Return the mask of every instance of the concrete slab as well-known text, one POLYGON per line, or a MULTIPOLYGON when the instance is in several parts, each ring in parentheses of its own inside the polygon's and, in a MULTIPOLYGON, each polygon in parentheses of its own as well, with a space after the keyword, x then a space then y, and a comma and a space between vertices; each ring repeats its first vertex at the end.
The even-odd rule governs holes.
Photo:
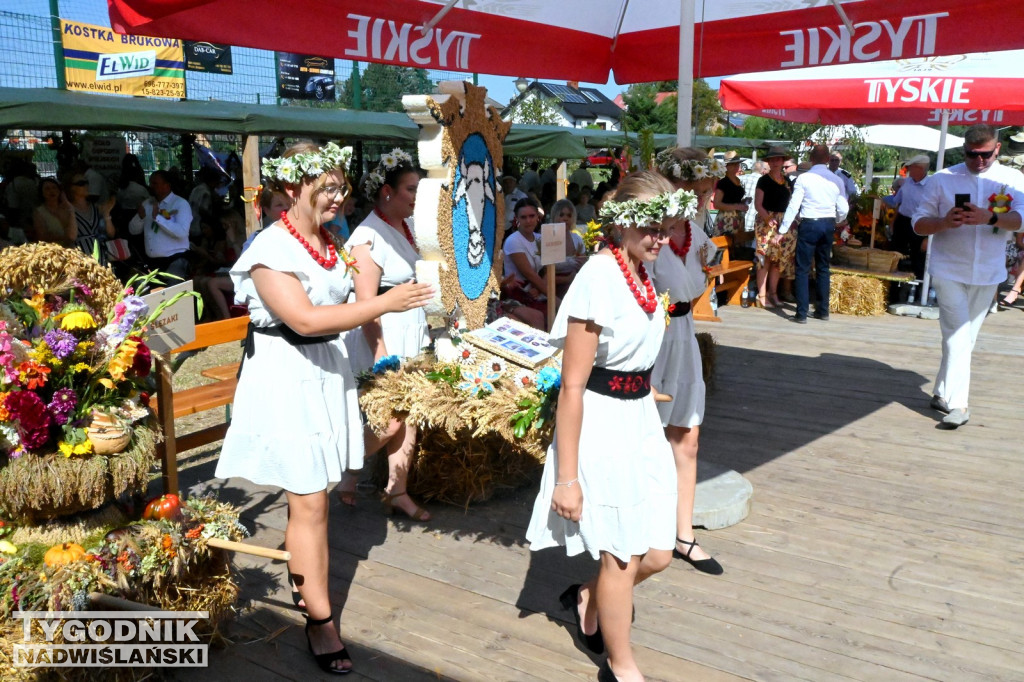
POLYGON ((712 530, 724 528, 740 522, 749 514, 753 487, 747 479, 737 472, 712 463, 698 460, 698 480, 695 499, 693 521, 694 526, 712 530))

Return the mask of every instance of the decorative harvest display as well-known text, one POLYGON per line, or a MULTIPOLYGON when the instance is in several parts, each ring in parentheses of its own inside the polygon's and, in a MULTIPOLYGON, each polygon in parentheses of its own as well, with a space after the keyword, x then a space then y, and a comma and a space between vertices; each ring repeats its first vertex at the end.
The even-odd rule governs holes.
MULTIPOLYGON (((11 616, 16 611, 60 611, 89 609, 91 593, 99 593, 148 604, 164 610, 208 611, 211 616, 197 627, 197 635, 212 636, 237 599, 238 589, 231 574, 226 552, 210 546, 211 539, 238 541, 249 534, 239 522, 237 509, 209 498, 191 498, 181 503, 179 520, 160 519, 129 522, 113 506, 74 522, 14 527, 7 542, 15 551, 0 554, 0 677, 4 677, 6 663, 3 655, 11 653, 14 642, 22 641, 22 623, 11 616), (55 544, 45 539, 54 535, 64 536, 55 544)), ((74 671, 61 669, 61 676, 73 675, 74 671)))
POLYGON ((360 403, 372 428, 381 433, 394 417, 416 424, 421 430, 420 446, 413 464, 409 484, 413 493, 426 499, 461 505, 487 500, 497 488, 524 485, 543 461, 553 434, 553 414, 560 382, 560 371, 555 360, 533 372, 465 342, 457 327, 449 330, 453 347, 443 360, 428 352, 401 365, 386 358, 378 361, 373 374, 362 374, 360 403))
POLYGON ((663 175, 671 180, 678 181, 693 181, 708 178, 724 178, 726 173, 726 164, 722 161, 712 158, 701 160, 689 160, 681 161, 675 158, 671 150, 664 150, 656 156, 655 163, 658 171, 663 175))

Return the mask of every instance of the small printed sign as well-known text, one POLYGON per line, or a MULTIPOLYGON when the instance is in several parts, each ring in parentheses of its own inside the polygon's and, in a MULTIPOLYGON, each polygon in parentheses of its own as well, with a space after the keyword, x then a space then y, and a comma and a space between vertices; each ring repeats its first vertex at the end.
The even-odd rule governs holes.
MULTIPOLYGON (((195 340, 195 302, 193 296, 185 296, 163 310, 159 318, 150 325, 147 344, 153 352, 165 353, 195 340)), ((152 311, 164 301, 172 298, 180 292, 193 291, 193 280, 188 280, 142 297, 152 311)))
POLYGON ((541 266, 555 264, 562 262, 566 259, 566 243, 567 235, 565 223, 549 223, 541 226, 541 266))
POLYGON ((207 42, 184 41, 184 50, 186 70, 191 71, 229 75, 233 73, 231 46, 207 42))

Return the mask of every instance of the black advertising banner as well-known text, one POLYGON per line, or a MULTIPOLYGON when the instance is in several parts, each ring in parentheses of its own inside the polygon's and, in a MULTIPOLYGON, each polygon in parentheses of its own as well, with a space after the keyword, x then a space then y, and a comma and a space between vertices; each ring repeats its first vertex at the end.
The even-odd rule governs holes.
POLYGON ((186 70, 190 71, 214 73, 228 75, 233 74, 232 56, 230 46, 206 42, 183 41, 186 66, 186 70))
POLYGON ((278 68, 278 96, 282 98, 305 99, 324 101, 335 101, 335 72, 334 59, 290 53, 277 52, 278 68))

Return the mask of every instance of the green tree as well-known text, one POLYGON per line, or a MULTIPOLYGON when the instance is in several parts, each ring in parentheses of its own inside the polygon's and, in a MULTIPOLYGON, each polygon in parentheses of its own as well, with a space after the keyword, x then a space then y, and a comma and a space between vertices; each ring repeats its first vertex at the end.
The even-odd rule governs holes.
MULTIPOLYGON (((677 81, 661 81, 632 85, 622 97, 627 108, 624 120, 628 130, 642 130, 648 127, 656 133, 666 133, 671 134, 676 132, 678 105, 678 97, 674 95, 666 98, 657 104, 657 94, 663 92, 675 92, 677 88, 677 81)), ((693 83, 691 110, 693 125, 699 134, 713 133, 724 119, 724 113, 718 101, 716 92, 701 78, 693 83)))
MULTIPOLYGON (((435 85, 425 70, 374 63, 370 63, 360 75, 361 98, 361 109, 380 112, 393 111, 404 111, 401 100, 404 94, 429 94, 434 91, 435 85)), ((354 73, 341 83, 341 93, 338 99, 338 105, 347 109, 355 109, 354 73)))
POLYGON ((510 107, 506 112, 505 117, 515 123, 539 125, 560 125, 562 120, 557 106, 554 102, 534 91, 530 96, 524 97, 510 107))

